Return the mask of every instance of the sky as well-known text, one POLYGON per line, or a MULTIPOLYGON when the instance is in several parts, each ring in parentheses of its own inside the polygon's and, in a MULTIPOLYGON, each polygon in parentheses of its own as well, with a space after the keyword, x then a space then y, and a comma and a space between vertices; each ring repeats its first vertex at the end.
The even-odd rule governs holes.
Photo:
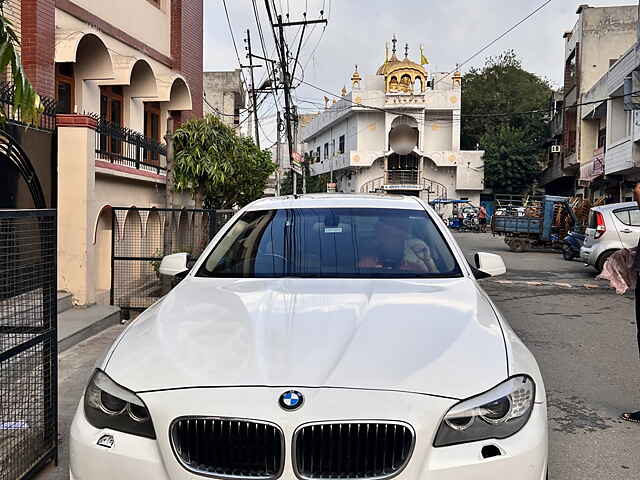
MULTIPOLYGON (((421 43, 429 62, 429 71, 450 71, 544 3, 543 0, 274 0, 279 13, 290 13, 290 21, 299 20, 305 10, 309 20, 319 18, 322 8, 328 23, 323 35, 323 26, 308 27, 300 56, 306 82, 336 93, 344 86, 350 87, 350 78, 357 63, 361 75, 373 74, 384 61, 385 42, 390 42, 394 33, 398 38, 399 51, 404 52, 404 44, 409 42, 409 57, 418 62, 421 43)), ((572 29, 577 20, 576 9, 582 2, 571 0, 552 0, 549 4, 504 38, 462 68, 463 73, 471 67, 483 66, 487 56, 494 56, 512 48, 521 59, 525 69, 547 79, 555 88, 562 84, 564 48, 563 32, 572 29)), ((204 56, 205 70, 230 70, 239 67, 222 0, 204 0, 205 8, 204 28, 205 34, 204 56)), ((247 28, 251 30, 252 48, 262 55, 253 8, 252 0, 226 0, 229 16, 241 58, 244 63, 244 40, 247 28)), ((265 101, 259 112, 265 136, 263 147, 275 140, 273 125, 275 121, 273 101, 265 101)), ((272 33, 268 26, 264 0, 256 0, 268 51, 275 58, 272 33)), ((303 84, 296 91, 296 98, 321 103, 325 94, 303 84)), ((598 0, 593 6, 622 5, 635 3, 627 0, 598 0)), ((299 30, 296 26, 288 29, 288 41, 291 45, 299 30)), ((304 111, 315 110, 314 104, 299 102, 304 111)), ((262 79, 265 69, 256 69, 256 77, 262 79)))

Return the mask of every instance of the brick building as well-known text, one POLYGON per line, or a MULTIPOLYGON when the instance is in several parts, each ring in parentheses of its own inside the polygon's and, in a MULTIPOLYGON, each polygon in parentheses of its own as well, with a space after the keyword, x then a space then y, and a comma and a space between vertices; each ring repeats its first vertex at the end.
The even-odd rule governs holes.
MULTIPOLYGON (((69 291, 78 306, 109 302, 112 275, 110 259, 115 243, 129 236, 140 237, 140 245, 158 216, 148 209, 166 207, 166 148, 164 139, 169 118, 178 123, 203 113, 203 0, 5 0, 3 7, 20 37, 22 59, 25 72, 39 94, 57 99, 57 160, 58 252, 58 288, 69 291), (126 213, 115 215, 112 207, 133 207, 126 213)), ((176 195, 172 207, 191 207, 194 201, 187 195, 176 195)), ((154 274, 145 264, 131 281, 143 284, 145 275, 154 274)), ((189 217, 180 218, 180 225, 190 229, 189 217)))

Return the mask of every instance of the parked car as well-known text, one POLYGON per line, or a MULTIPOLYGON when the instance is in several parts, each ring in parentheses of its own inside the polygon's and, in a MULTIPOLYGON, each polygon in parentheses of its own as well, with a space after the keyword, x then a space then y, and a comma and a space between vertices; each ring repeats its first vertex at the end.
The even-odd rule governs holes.
POLYGON ((506 272, 500 256, 479 252, 472 267, 441 219, 426 203, 414 197, 347 195, 341 194, 262 199, 242 209, 216 236, 188 273, 185 254, 170 255, 162 261, 160 272, 185 277, 171 292, 131 323, 95 370, 75 415, 70 434, 70 467, 73 480, 132 479, 193 479, 202 476, 226 479, 381 479, 493 479, 544 480, 547 466, 547 412, 543 381, 535 359, 475 280, 506 272))
POLYGON ((584 243, 581 249, 581 259, 591 266, 595 267, 598 272, 602 271, 605 262, 615 252, 623 248, 636 248, 640 235, 640 211, 636 202, 625 202, 594 207, 590 210, 584 243))

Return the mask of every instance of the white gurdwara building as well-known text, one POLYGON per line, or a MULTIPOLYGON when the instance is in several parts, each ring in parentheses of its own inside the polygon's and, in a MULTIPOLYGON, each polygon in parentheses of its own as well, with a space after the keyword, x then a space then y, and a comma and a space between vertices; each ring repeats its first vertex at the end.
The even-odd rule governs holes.
POLYGON ((440 199, 466 199, 478 206, 484 183, 484 170, 483 151, 460 151, 461 74, 434 73, 430 75, 424 67, 428 62, 421 51, 420 64, 409 60, 406 45, 404 59, 400 60, 396 55, 396 41, 394 37, 392 55, 388 55, 376 75, 362 77, 357 68, 351 79, 352 91, 343 90, 341 99, 331 104, 325 96, 326 109, 301 131, 305 156, 310 163, 311 176, 332 173, 338 192, 394 192, 419 196, 429 201, 440 199))

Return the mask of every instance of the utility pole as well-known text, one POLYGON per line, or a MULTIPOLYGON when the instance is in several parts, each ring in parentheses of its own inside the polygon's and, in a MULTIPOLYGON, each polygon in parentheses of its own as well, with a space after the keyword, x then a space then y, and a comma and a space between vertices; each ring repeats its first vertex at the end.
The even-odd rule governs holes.
POLYGON ((245 41, 247 45, 249 64, 251 84, 251 90, 253 110, 254 121, 255 135, 255 142, 259 150, 260 146, 259 130, 257 100, 255 83, 254 76, 254 68, 260 67, 259 65, 253 66, 253 56, 251 46, 251 42, 250 31, 251 30, 247 29, 247 36, 245 41))
MULTIPOLYGON (((289 58, 284 31, 284 27, 302 26, 302 33, 300 37, 294 64, 293 68, 294 74, 296 69, 306 26, 312 24, 328 24, 327 20, 323 19, 321 20, 307 21, 305 12, 305 20, 296 22, 283 22, 282 15, 277 15, 277 23, 273 23, 273 18, 269 4, 269 0, 265 0, 268 15, 273 28, 278 30, 278 35, 274 32, 274 38, 279 48, 279 52, 281 79, 283 85, 285 105, 284 119, 286 123, 287 142, 289 153, 289 163, 293 166, 294 141, 293 136, 292 122, 297 124, 297 115, 292 108, 291 92, 292 76, 289 71, 289 58)), ((297 175, 292 169, 294 193, 297 193, 297 175)))
POLYGON ((281 124, 282 120, 279 110, 277 113, 277 138, 276 147, 277 145, 276 154, 276 162, 278 167, 276 177, 276 193, 279 197, 281 193, 280 180, 280 173, 282 169, 281 148, 281 124))
MULTIPOLYGON (((288 62, 284 32, 284 26, 282 20, 282 16, 278 14, 278 25, 280 42, 279 43, 280 50, 281 70, 284 91, 285 109, 285 114, 284 114, 286 125, 288 151, 290 164, 293 168, 293 148, 291 122, 291 116, 290 81, 288 67, 288 62)), ((295 173, 292 168, 294 189, 293 193, 297 194, 297 178, 295 173)))

